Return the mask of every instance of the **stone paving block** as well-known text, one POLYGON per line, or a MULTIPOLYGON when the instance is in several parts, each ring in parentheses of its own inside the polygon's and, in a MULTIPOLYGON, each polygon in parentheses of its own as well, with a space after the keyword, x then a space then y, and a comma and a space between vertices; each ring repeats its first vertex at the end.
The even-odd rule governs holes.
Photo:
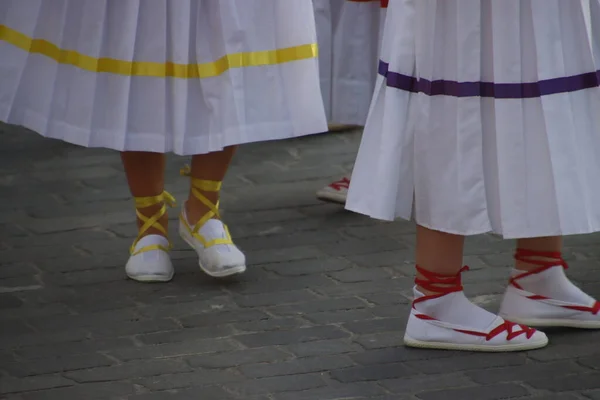
POLYGON ((482 369, 478 371, 469 371, 465 374, 475 382, 482 384, 489 384, 505 382, 521 382, 543 376, 549 379, 558 378, 564 376, 588 372, 589 370, 571 361, 561 361, 557 362, 535 364, 529 363, 524 365, 512 366, 504 368, 482 369))
POLYGON ((0 309, 12 309, 21 307, 23 305, 23 301, 19 298, 13 294, 4 293, 0 293, 0 309))
POLYGON ((441 375, 414 375, 407 377, 380 381, 381 385, 388 390, 395 393, 417 393, 426 391, 443 390, 454 388, 460 388, 476 386, 468 377, 461 373, 448 372, 441 375))
POLYGON ((33 290, 37 290, 43 286, 38 276, 20 276, 8 278, 0 279, 0 292, 8 293, 16 293, 24 291, 33 290))
POLYGON ((51 389, 75 385, 75 382, 59 375, 39 375, 41 376, 27 377, 19 379, 8 377, 0 377, 0 394, 7 394, 24 392, 38 390, 51 389))
POLYGON ((1 368, 7 371, 10 375, 20 377, 43 375, 90 368, 109 366, 117 363, 112 359, 100 354, 86 354, 84 355, 78 355, 61 357, 61 356, 25 362, 2 363, 1 368))
POLYGON ((187 362, 194 368, 200 367, 207 368, 223 368, 236 367, 241 365, 265 362, 273 362, 292 358, 291 354, 283 351, 275 347, 264 347, 256 349, 247 349, 212 355, 204 355, 194 356, 186 358, 187 362))
POLYGON ((495 354, 494 357, 490 357, 489 354, 481 353, 468 354, 447 358, 437 359, 435 363, 427 361, 410 361, 405 364, 416 371, 428 374, 436 374, 443 373, 447 371, 460 371, 475 370, 487 368, 508 367, 512 367, 524 365, 527 360, 525 355, 521 353, 505 353, 495 354))
POLYGON ((233 330, 230 326, 224 325, 219 326, 215 326, 196 328, 182 329, 138 335, 136 338, 142 343, 150 345, 158 345, 166 343, 184 342, 190 340, 212 338, 219 338, 228 337, 233 334, 233 330))
POLYGON ((288 345, 286 349, 300 357, 310 357, 354 353, 360 351, 360 347, 344 339, 333 339, 331 340, 314 341, 308 342, 288 345))
POLYGON ((331 287, 330 290, 334 291, 333 287, 338 287, 335 281, 319 274, 318 276, 299 276, 292 279, 288 278, 265 279, 261 282, 257 283, 250 281, 243 281, 240 277, 240 282, 232 284, 229 288, 235 293, 241 295, 248 295, 274 293, 278 293, 296 290, 309 289, 318 293, 322 289, 331 287))
POLYGON ((197 368, 190 372, 186 372, 170 374, 163 374, 134 380, 135 383, 142 386, 151 391, 159 391, 183 388, 187 388, 195 386, 201 386, 216 385, 231 382, 243 381, 246 378, 238 372, 232 369, 225 370, 197 368))
POLYGON ((600 389, 600 372, 592 372, 588 373, 583 373, 575 375, 561 376, 542 377, 527 379, 525 382, 530 386, 534 388, 554 392, 577 391, 596 389, 600 389))
POLYGON ((393 332, 397 334, 405 328, 406 324, 406 320, 402 318, 385 318, 381 319, 377 319, 368 321, 361 321, 349 322, 342 324, 343 328, 355 334, 360 335, 382 332, 393 332))
POLYGON ((356 268, 347 269, 342 271, 334 272, 329 272, 327 275, 332 278, 343 283, 367 282, 374 281, 391 278, 391 273, 381 268, 370 268, 354 267, 356 268))
POLYGON ((301 232, 287 235, 278 234, 266 236, 257 236, 246 238, 241 238, 236 240, 236 244, 242 249, 249 248, 256 250, 271 249, 280 249, 290 245, 297 246, 315 246, 322 247, 324 243, 338 243, 342 240, 342 236, 338 232, 332 231, 301 232))
POLYGON ((96 269, 89 269, 81 271, 71 271, 59 273, 45 273, 43 276, 43 281, 61 287, 80 287, 86 285, 96 285, 100 283, 109 283, 123 281, 127 279, 122 266, 117 267, 96 269))
POLYGON ((490 385, 485 387, 472 387, 456 389, 448 389, 421 393, 416 396, 420 399, 425 400, 479 399, 477 400, 495 400, 517 398, 525 396, 529 394, 529 392, 525 387, 515 384, 510 384, 505 384, 490 385))
POLYGON ((124 398, 137 392, 133 384, 125 382, 100 382, 98 383, 89 383, 55 389, 30 392, 22 394, 22 400, 42 400, 93 399, 109 399, 124 398))
POLYGON ((339 385, 330 385, 326 387, 276 394, 274 400, 329 400, 352 399, 375 399, 380 397, 376 395, 384 394, 382 388, 373 383, 349 383, 351 384, 339 385))
POLYGON ((316 295, 306 290, 290 290, 292 291, 287 291, 271 293, 259 293, 242 296, 234 296, 234 301, 241 307, 249 307, 272 306, 279 304, 296 303, 311 301, 318 299, 316 295))
POLYGON ((584 394, 586 399, 588 399, 595 400, 600 399, 600 390, 596 390, 588 392, 587 392, 584 394))
POLYGON ((140 317, 134 308, 128 308, 130 309, 112 310, 104 311, 79 315, 47 316, 43 316, 29 319, 27 322, 41 332, 59 332, 72 329, 74 327, 79 327, 92 328, 105 326, 111 322, 124 322, 137 321, 140 317))
POLYGON ((30 261, 41 258, 50 259, 69 257, 77 257, 80 253, 69 243, 63 243, 62 245, 58 246, 37 247, 17 248, 4 250, 0 251, 0 259, 4 263, 12 263, 17 262, 30 261))
POLYGON ((10 263, 2 261, 0 265, 0 279, 12 278, 22 276, 33 276, 38 275, 39 271, 32 263, 26 262, 20 262, 10 263))
POLYGON ((161 375, 182 372, 188 372, 192 370, 186 363, 181 360, 175 360, 162 359, 158 360, 140 360, 132 361, 122 364, 103 367, 97 367, 84 370, 72 371, 64 373, 64 376, 79 383, 92 382, 115 381, 129 379, 140 377, 161 375))
POLYGON ((359 366, 333 371, 331 372, 331 376, 338 381, 344 383, 367 381, 378 381, 409 376, 416 374, 416 371, 407 366, 403 363, 392 363, 388 364, 384 364, 365 366, 359 366))
POLYGON ((366 308, 367 304, 361 300, 355 297, 350 297, 348 298, 343 298, 319 300, 312 300, 304 302, 300 304, 286 305, 271 307, 267 310, 272 314, 285 316, 288 315, 298 315, 315 313, 327 311, 344 310, 352 310, 366 308))
POLYGON ((287 247, 284 249, 268 249, 259 250, 247 249, 246 252, 247 260, 250 265, 285 262, 321 258, 327 255, 325 253, 314 246, 298 246, 293 243, 293 247, 287 247))
POLYGON ((382 293, 371 293, 361 294, 360 297, 371 303, 378 305, 383 305, 385 306, 401 304, 408 304, 409 300, 400 293, 398 292, 384 292, 382 293))
POLYGON ((14 350, 16 355, 25 359, 32 359, 45 358, 68 355, 88 354, 117 349, 133 347, 134 343, 132 339, 128 338, 111 338, 109 339, 91 339, 75 342, 68 342, 45 345, 38 345, 19 348, 14 350))
POLYGON ((246 376, 250 378, 262 378, 276 376, 305 374, 308 373, 321 372, 354 366, 355 364, 349 357, 337 355, 332 356, 310 357, 288 361, 271 363, 252 364, 248 364, 240 367, 241 372, 246 376))
POLYGON ((236 309, 237 307, 231 297, 220 294, 208 299, 204 300, 191 301, 179 303, 160 303, 142 306, 137 310, 143 315, 152 318, 184 318, 190 316, 194 316, 209 312, 215 312, 236 309))
POLYGON ((269 315, 259 310, 244 310, 228 310, 203 313, 179 318, 179 321, 183 327, 201 327, 226 324, 240 322, 244 322, 264 320, 269 318, 269 315))
POLYGON ((587 399, 583 395, 575 394, 559 393, 561 394, 546 394, 529 396, 518 398, 524 400, 580 400, 587 399))
POLYGON ((334 271, 341 271, 351 267, 351 265, 348 261, 338 258, 328 258, 324 259, 310 259, 306 260, 290 261, 283 263, 272 264, 264 266, 266 269, 282 276, 297 276, 313 274, 319 274, 334 271))
POLYGON ((355 339, 355 342, 361 345, 366 349, 378 349, 391 347, 395 347, 399 346, 403 344, 403 335, 399 332, 386 332, 384 333, 380 333, 368 335, 364 335, 359 337, 355 339))
POLYGON ((407 278, 392 278, 394 279, 379 280, 371 282, 349 283, 341 285, 326 285, 328 286, 314 288, 315 291, 325 296, 344 296, 359 295, 377 293, 384 291, 390 291, 397 290, 401 288, 406 288, 410 281, 410 286, 411 288, 414 280, 407 278))
POLYGON ((225 389, 234 393, 243 398, 254 395, 271 394, 281 392, 289 392, 306 390, 315 388, 326 387, 326 383, 319 374, 304 374, 300 375, 291 375, 262 378, 236 383, 227 383, 223 385, 225 389))
POLYGON ((0 325, 0 341, 3 337, 12 336, 23 335, 35 333, 35 330, 24 322, 15 318, 14 320, 2 320, 0 323, 3 325, 0 325))
POLYGON ((349 255, 343 257, 360 266, 369 268, 374 267, 374 268, 381 267, 395 267, 405 265, 411 266, 410 277, 414 274, 414 248, 403 248, 399 249, 395 249, 367 254, 349 255))
POLYGON ((183 342, 154 345, 149 345, 137 347, 131 347, 111 349, 107 351, 107 354, 121 361, 125 361, 161 358, 166 358, 204 354, 234 351, 239 349, 239 345, 232 341, 227 339, 220 339, 210 338, 208 339, 196 339, 183 342))
POLYGON ((340 310, 321 312, 308 314, 303 316, 306 319, 317 324, 332 324, 348 322, 370 320, 374 317, 370 308, 363 308, 365 309, 344 310, 340 310))
POLYGON ((278 345, 285 345, 302 342, 306 342, 327 339, 337 339, 351 336, 348 333, 334 326, 318 326, 314 327, 301 328, 289 331, 268 332, 249 334, 235 336, 235 339, 244 345, 250 347, 258 347, 278 345))
MULTIPOLYGON (((36 329, 34 333, 6 336, 0 343, 0 348, 15 348, 26 349, 29 347, 59 345, 67 343, 78 343, 89 338, 89 332, 85 329, 79 328, 77 329, 73 329, 55 332, 41 332, 36 329)), ((6 320, 2 323, 12 324, 12 320, 6 320)))
MULTIPOLYGON (((401 343, 410 305, 414 275, 414 222, 380 222, 316 200, 314 192, 330 181, 350 171, 360 139, 360 131, 242 146, 235 158, 222 192, 222 213, 240 247, 247 253, 248 273, 228 280, 211 279, 198 272, 196 255, 177 236, 178 209, 169 213, 169 231, 175 247, 171 254, 177 273, 169 284, 146 285, 126 280, 123 268, 136 231, 134 210, 118 153, 99 149, 87 149, 41 138, 34 133, 0 124, 0 198, 4 201, 0 216, 0 378, 19 390, 5 397, 17 400, 61 399, 109 399, 304 400, 411 400, 516 398, 538 400, 582 400, 599 398, 597 348, 600 331, 547 330, 552 343, 543 350, 511 354, 467 354, 459 352, 409 349, 401 343)), ((467 239, 464 261, 472 270, 464 275, 465 292, 479 305, 496 310, 513 260, 514 243, 487 234, 467 239)), ((564 255, 571 267, 568 273, 586 290, 600 298, 600 234, 566 238, 564 255)), ((184 202, 190 182, 177 176, 180 167, 190 159, 168 155, 166 188, 184 202)))
POLYGON ((0 226, 0 241, 5 245, 11 245, 16 241, 20 239, 26 239, 30 237, 30 233, 21 226, 15 223, 2 223, 0 226))
POLYGON ((320 244, 317 248, 332 256, 345 256, 364 255, 407 248, 404 244, 392 239, 383 237, 385 238, 374 238, 369 240, 355 239, 348 239, 341 242, 320 244))
POLYGON ((37 234, 49 234, 57 232, 63 232, 80 229, 99 228, 104 228, 116 223, 135 222, 135 214, 128 210, 113 212, 95 215, 66 217, 57 217, 42 219, 30 219, 25 226, 27 229, 37 234))
POLYGON ((285 318, 272 318, 248 322, 236 323, 232 325, 235 330, 244 333, 250 333, 268 331, 274 331, 291 330, 308 325, 306 321, 299 318, 283 317, 285 318))
MULTIPOLYGON (((217 386, 205 386, 201 387, 184 388, 166 391, 160 391, 142 394, 128 397, 128 399, 135 400, 187 400, 191 399, 214 400, 232 400, 237 398, 228 392, 217 386)), ((266 399, 258 399, 262 400, 266 399)))

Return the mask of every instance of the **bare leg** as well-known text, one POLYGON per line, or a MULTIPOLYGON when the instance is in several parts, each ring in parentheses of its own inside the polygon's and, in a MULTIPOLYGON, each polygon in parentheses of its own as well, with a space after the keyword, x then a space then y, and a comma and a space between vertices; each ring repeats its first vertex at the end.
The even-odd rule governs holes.
POLYGON ((429 229, 421 226, 417 226, 416 261, 417 265, 424 269, 440 275, 455 276, 459 272, 463 265, 463 254, 464 236, 454 235, 429 229))
MULTIPOLYGON (((419 267, 438 275, 451 277, 457 275, 462 268, 463 256, 464 236, 454 235, 429 229, 418 225, 416 238, 416 263, 419 267)), ((422 293, 428 295, 433 293, 419 285, 416 287, 422 293)), ((425 278, 422 274, 417 271, 417 280, 421 280, 425 278)))
MULTIPOLYGON (((122 152, 121 157, 130 190, 133 197, 147 197, 160 195, 164 190, 165 155, 160 153, 140 152, 122 152)), ((161 209, 162 204, 157 204, 140 210, 144 215, 149 216, 153 215, 161 209)), ((168 215, 165 215, 157 221, 167 230, 168 219, 168 215)), ((152 227, 142 235, 155 234, 162 235, 164 234, 152 227)), ((138 228, 142 227, 143 223, 138 217, 138 228)))
MULTIPOLYGON (((238 146, 230 146, 221 151, 212 153, 193 156, 191 167, 191 177, 197 179, 208 181, 222 182, 226 174, 234 154, 238 146)), ((211 210, 193 195, 191 189, 185 206, 188 219, 191 224, 195 223, 204 215, 211 210)), ((200 191, 208 200, 214 204, 218 203, 220 196, 220 191, 200 191)))
POLYGON ((193 157, 190 173, 191 177, 190 193, 185 206, 185 214, 181 217, 180 233, 182 237, 198 254, 200 268, 211 277, 221 278, 241 273, 246 270, 245 256, 234 244, 227 228, 220 220, 219 210, 220 188, 236 149, 236 147, 229 147, 221 151, 203 155, 197 155, 193 157))
POLYGON ((497 316, 474 304, 466 298, 463 292, 460 276, 463 266, 463 254, 464 236, 445 233, 418 226, 416 251, 417 273, 413 304, 404 339, 406 345, 416 347, 479 351, 508 351, 538 348, 547 345, 547 339, 544 335, 526 327, 514 327, 497 316))
POLYGON ((164 180, 165 158, 164 154, 144 152, 125 152, 121 155, 130 190, 135 200, 135 206, 138 214, 138 236, 130 248, 131 255, 125 267, 126 273, 129 278, 142 282, 166 282, 172 279, 174 271, 168 252, 171 243, 167 240, 168 217, 166 213, 166 205, 173 205, 173 200, 168 194, 164 193, 164 180))
POLYGON ((511 273, 511 278, 500 308, 501 315, 507 319, 521 323, 536 326, 556 326, 595 329, 600 329, 600 303, 585 293, 570 281, 565 274, 566 264, 562 258, 561 252, 562 246, 562 237, 544 237, 540 238, 519 240, 517 250, 515 254, 516 263, 515 268, 511 273))
MULTIPOLYGON (((517 241, 517 248, 529 250, 534 252, 549 253, 561 253, 563 241, 561 236, 556 236, 554 237, 531 238, 525 239, 521 239, 517 241)), ((516 260, 516 269, 524 271, 530 271, 539 268, 540 264, 534 264, 520 260, 516 260)), ((544 261, 554 261, 553 258, 538 256, 531 257, 535 260, 544 261)))

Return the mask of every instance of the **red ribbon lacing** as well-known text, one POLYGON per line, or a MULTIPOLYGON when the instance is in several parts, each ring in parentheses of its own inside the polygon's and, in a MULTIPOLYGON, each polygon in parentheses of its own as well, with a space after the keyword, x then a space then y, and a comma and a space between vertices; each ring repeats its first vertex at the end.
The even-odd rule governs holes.
POLYGON ((350 180, 348 178, 344 177, 344 178, 338 181, 331 183, 329 186, 334 189, 338 191, 342 189, 348 189, 350 184, 350 180))
MULTIPOLYGON (((517 281, 528 276, 540 273, 556 266, 562 266, 565 270, 569 267, 562 257, 561 252, 547 252, 524 249, 517 249, 514 256, 515 260, 530 264, 540 266, 537 268, 520 274, 510 278, 509 283, 514 287, 521 290, 524 290, 518 283, 517 281)), ((561 307, 578 311, 589 312, 595 315, 600 311, 600 302, 596 301, 593 307, 574 305, 563 305, 561 307)), ((549 300, 550 298, 543 296, 534 294, 526 297, 532 300, 549 300)))
MULTIPOLYGON (((435 293, 436 294, 427 295, 413 299, 413 309, 415 309, 415 305, 422 302, 442 297, 448 294, 462 291, 463 287, 461 281, 461 273, 468 270, 467 266, 463 267, 456 276, 451 276, 441 275, 424 269, 417 265, 416 268, 418 272, 423 278, 416 278, 415 283, 419 286, 427 291, 435 293)), ((525 335, 528 339, 532 337, 536 330, 527 326, 514 323, 509 321, 506 321, 487 333, 478 331, 458 329, 452 329, 458 332, 475 336, 484 337, 488 341, 505 332, 507 333, 507 342, 521 335, 525 335)), ((436 319, 425 314, 417 313, 414 315, 421 320, 426 320, 435 321, 436 319)))

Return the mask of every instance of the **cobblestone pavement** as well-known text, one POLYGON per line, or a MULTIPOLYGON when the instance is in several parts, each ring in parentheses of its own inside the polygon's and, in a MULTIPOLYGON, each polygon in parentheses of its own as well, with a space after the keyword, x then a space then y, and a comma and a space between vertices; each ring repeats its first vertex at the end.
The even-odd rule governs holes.
MULTIPOLYGON (((195 255, 182 244, 171 225, 177 275, 171 284, 140 284, 124 279, 124 266, 135 231, 133 210, 117 153, 100 150, 85 150, 56 141, 45 140, 22 129, 0 127, 0 398, 27 400, 42 399, 86 399, 321 400, 348 399, 392 400, 493 399, 600 399, 600 332, 552 331, 550 347, 529 353, 497 354, 470 354, 406 349, 400 345, 409 305, 413 258, 414 226, 408 222, 381 223, 317 201, 313 193, 323 184, 351 168, 360 133, 330 134, 283 142, 248 145, 241 149, 226 183, 223 198, 224 214, 240 247, 247 252, 250 268, 244 276, 224 282, 212 280, 198 272, 195 255)), ((511 243, 483 235, 468 241, 466 262, 473 270, 464 275, 467 293, 488 308, 496 309, 511 263, 511 243)), ((600 235, 569 238, 567 254, 571 276, 593 294, 600 297, 600 235)), ((188 182, 177 174, 185 160, 172 156, 168 162, 169 188, 180 200, 185 198, 188 182)))

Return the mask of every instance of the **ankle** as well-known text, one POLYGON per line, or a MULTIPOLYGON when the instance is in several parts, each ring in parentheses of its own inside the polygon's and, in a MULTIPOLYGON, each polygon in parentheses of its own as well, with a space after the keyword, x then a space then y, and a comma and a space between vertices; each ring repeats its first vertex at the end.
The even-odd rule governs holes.
MULTIPOLYGON (((203 217, 210 213, 214 214, 211 209, 194 197, 190 196, 184 205, 185 210, 185 214, 187 218, 188 223, 194 225, 200 221, 203 217)), ((220 219, 220 215, 212 215, 212 219, 220 219)))
MULTIPOLYGON (((140 239, 147 236, 152 235, 157 235, 167 237, 165 233, 158 229, 154 226, 149 227, 145 232, 141 232, 144 222, 138 216, 137 220, 137 224, 138 234, 140 239)), ((162 206, 151 206, 153 207, 148 207, 142 210, 143 215, 151 216, 155 214, 162 206)), ((168 215, 166 214, 158 218, 157 222, 168 232, 168 215)))
POLYGON ((561 266, 566 268, 566 264, 562 257, 561 251, 542 251, 519 248, 515 252, 514 259, 515 257, 515 269, 519 271, 526 272, 541 271, 556 266, 561 266))

